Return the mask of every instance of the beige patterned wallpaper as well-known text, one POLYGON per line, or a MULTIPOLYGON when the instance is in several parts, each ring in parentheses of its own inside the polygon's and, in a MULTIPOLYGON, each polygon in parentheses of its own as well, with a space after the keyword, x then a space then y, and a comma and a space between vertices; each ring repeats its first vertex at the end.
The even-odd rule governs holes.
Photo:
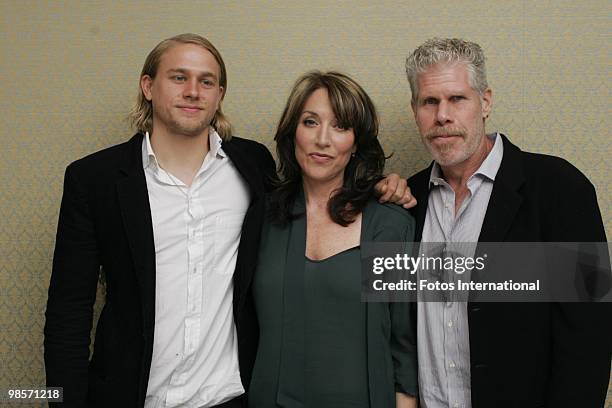
POLYGON ((209 38, 223 53, 230 74, 225 107, 239 135, 259 140, 272 147, 272 133, 293 80, 308 69, 338 69, 353 75, 372 96, 382 116, 382 140, 387 153, 394 152, 388 168, 407 176, 426 165, 429 158, 420 143, 409 108, 409 91, 403 68, 405 56, 417 45, 431 36, 459 36, 481 43, 488 57, 489 77, 496 103, 487 129, 503 131, 522 148, 562 156, 582 170, 596 186, 608 236, 612 235, 612 145, 610 135, 610 86, 611 2, 603 0, 563 1, 337 1, 175 1, 171 2, 41 1, 8 0, 0 2, 1 92, 0 143, 0 388, 44 385, 42 350, 42 327, 64 168, 68 163, 88 153, 124 140, 131 135, 124 118, 135 96, 139 72, 147 52, 162 39, 181 32, 197 32, 209 38))

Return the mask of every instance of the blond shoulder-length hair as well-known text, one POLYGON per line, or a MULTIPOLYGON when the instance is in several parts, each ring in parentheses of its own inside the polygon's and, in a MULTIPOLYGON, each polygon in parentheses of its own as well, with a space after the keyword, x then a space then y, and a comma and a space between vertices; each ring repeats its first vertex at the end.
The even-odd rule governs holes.
MULTIPOLYGON (((195 44, 207 50, 212 54, 219 65, 220 69, 219 85, 224 89, 224 96, 227 91, 227 76, 225 64, 220 53, 209 40, 199 35, 190 33, 186 33, 171 37, 160 42, 148 55, 144 63, 140 77, 141 79, 145 74, 155 79, 161 58, 166 51, 176 44, 195 44)), ((152 132, 153 128, 153 110, 151 101, 147 100, 139 85, 139 91, 136 102, 128 114, 128 119, 131 125, 140 132, 152 132)), ((225 141, 230 140, 232 131, 230 122, 226 116, 222 113, 222 99, 211 123, 221 138, 225 141)))

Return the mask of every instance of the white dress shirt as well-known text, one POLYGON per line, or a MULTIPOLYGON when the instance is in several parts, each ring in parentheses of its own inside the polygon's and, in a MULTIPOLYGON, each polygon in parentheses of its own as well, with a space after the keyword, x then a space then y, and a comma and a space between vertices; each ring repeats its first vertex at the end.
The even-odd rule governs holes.
MULTIPOLYGON (((446 302, 417 302, 417 340, 419 388, 420 406, 424 408, 471 408, 471 388, 469 334, 466 302, 459 302, 450 300, 446 302)), ((426 216, 422 236, 422 243, 449 243, 453 251, 470 258, 474 255, 475 245, 479 237, 496 175, 499 169, 503 155, 502 138, 498 134, 486 135, 495 140, 493 148, 479 168, 467 181, 468 194, 455 214, 455 193, 448 183, 444 180, 440 166, 434 162, 430 177, 430 191, 426 216)))
POLYGON ((145 408, 176 407, 207 407, 219 404, 244 393, 239 371, 236 329, 233 318, 233 274, 235 268, 242 225, 250 200, 248 187, 223 149, 220 136, 211 128, 209 135, 210 149, 192 183, 189 187, 161 167, 153 150, 148 132, 143 140, 142 154, 152 218, 155 248, 156 272, 155 319, 153 354, 145 404, 145 408))

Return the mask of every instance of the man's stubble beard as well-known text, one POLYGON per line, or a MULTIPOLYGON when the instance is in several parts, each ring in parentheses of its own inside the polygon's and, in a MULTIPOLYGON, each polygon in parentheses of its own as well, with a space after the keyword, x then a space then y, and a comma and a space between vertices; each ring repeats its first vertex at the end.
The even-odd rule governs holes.
POLYGON ((426 133, 423 137, 426 147, 434 159, 439 165, 447 167, 457 165, 465 161, 475 154, 482 140, 484 132, 484 126, 475 129, 474 134, 469 134, 468 130, 462 127, 452 128, 437 128, 426 133), (450 134, 457 135, 463 139, 461 140, 433 145, 432 140, 433 136, 448 135, 450 134))
POLYGON ((170 129, 169 130, 173 133, 178 134, 189 137, 196 137, 201 135, 206 129, 210 127, 212 120, 208 120, 204 119, 191 125, 183 123, 173 118, 169 124, 170 129))

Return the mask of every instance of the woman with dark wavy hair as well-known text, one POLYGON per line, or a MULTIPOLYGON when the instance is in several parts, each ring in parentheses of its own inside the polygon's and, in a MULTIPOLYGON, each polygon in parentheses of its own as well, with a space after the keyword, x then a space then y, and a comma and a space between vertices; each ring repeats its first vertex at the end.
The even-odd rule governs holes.
POLYGON ((379 204, 374 198, 374 185, 381 179, 386 157, 378 140, 378 118, 373 104, 366 92, 352 79, 342 73, 314 71, 303 75, 296 83, 289 97, 276 132, 280 179, 270 197, 268 222, 264 225, 258 263, 253 284, 253 293, 260 329, 260 340, 248 398, 250 407, 315 407, 319 408, 358 407, 371 408, 416 407, 416 344, 407 303, 361 303, 360 243, 368 241, 413 241, 414 222, 408 212, 397 206, 379 204))

